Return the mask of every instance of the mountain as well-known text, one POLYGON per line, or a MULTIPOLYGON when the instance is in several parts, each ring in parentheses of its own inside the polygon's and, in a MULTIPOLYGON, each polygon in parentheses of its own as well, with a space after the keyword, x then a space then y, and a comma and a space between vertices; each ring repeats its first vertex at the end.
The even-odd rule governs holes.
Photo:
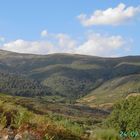
MULTIPOLYGON (((87 96, 93 98, 95 95, 95 99, 102 98, 94 103, 102 103, 110 102, 111 98, 112 102, 131 93, 140 92, 139 86, 140 80, 139 82, 140 66, 140 56, 131 56, 115 58, 105 58, 92 56, 72 54, 56 54, 42 55, 26 54, 22 54, 0 50, 0 72, 4 75, 9 75, 15 78, 8 78, 8 81, 6 76, 1 79, 0 83, 5 82, 2 84, 6 85, 10 83, 14 83, 15 79, 19 84, 19 79, 23 79, 25 85, 32 85, 31 88, 27 86, 27 89, 35 89, 31 91, 37 91, 38 88, 46 91, 41 94, 42 96, 47 95, 58 95, 70 99, 78 99, 82 97, 82 99, 78 102, 82 103, 84 99, 83 97, 87 98, 87 96), (135 86, 131 86, 131 91, 128 87, 135 84, 135 86)), ((11 90, 13 95, 16 90, 16 86, 15 88, 13 92, 13 88, 11 84, 6 91, 9 95, 11 90)), ((0 90, 5 92, 5 87, 0 84, 0 90)), ((84 104, 88 104, 90 102, 85 100, 84 104)), ((32 94, 28 92, 28 96, 32 96, 32 94)), ((15 93, 15 95, 20 95, 20 94, 15 93)), ((26 96, 22 93, 21 96, 26 96)), ((38 95, 36 92, 34 96, 38 95)), ((21 86, 17 85, 17 88, 21 86)), ((23 90, 22 88, 19 89, 23 90)))

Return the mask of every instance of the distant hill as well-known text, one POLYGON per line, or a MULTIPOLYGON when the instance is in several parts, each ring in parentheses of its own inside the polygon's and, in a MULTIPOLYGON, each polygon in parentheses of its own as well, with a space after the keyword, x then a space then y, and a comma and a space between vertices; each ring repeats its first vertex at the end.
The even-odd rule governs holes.
MULTIPOLYGON (((51 90, 51 94, 56 95, 56 94, 70 99, 78 99, 84 96, 95 96, 96 100, 91 101, 91 103, 104 103, 113 102, 117 99, 127 96, 130 92, 130 86, 132 92, 139 92, 140 82, 139 78, 140 70, 140 56, 131 56, 116 58, 105 58, 92 56, 72 54, 57 54, 41 55, 25 54, 21 54, 5 51, 0 50, 0 72, 11 74, 14 74, 15 78, 19 78, 15 75, 26 77, 26 78, 37 82, 44 88, 48 88, 51 90), (107 98, 111 96, 113 98, 107 98)), ((10 83, 13 83, 14 79, 10 79, 10 83)), ((0 84, 0 90, 4 89, 0 84)), ((5 85, 8 81, 5 81, 5 85)), ((9 86, 9 92, 11 91, 9 86)), ((83 101, 83 98, 79 101, 83 101)))

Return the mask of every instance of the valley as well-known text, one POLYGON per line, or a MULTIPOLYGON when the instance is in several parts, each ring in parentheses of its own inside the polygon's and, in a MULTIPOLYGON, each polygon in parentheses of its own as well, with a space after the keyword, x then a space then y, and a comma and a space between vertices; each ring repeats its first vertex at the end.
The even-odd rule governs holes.
MULTIPOLYGON (((112 58, 105 58, 85 55, 69 54, 53 54, 45 55, 23 54, 0 50, 0 118, 1 116, 0 127, 1 131, 0 136, 7 135, 9 126, 15 134, 19 134, 26 140, 26 136, 30 140, 95 140, 95 134, 100 133, 97 137, 101 134, 113 135, 114 140, 119 140, 119 132, 115 131, 121 129, 106 121, 109 119, 113 122, 113 114, 115 106, 122 100, 130 102, 128 105, 133 108, 135 106, 131 106, 131 103, 135 102, 139 103, 140 85, 140 56, 131 56, 112 58), (106 130, 107 125, 110 127, 106 130)), ((137 108, 137 115, 139 114, 140 108, 137 108)), ((139 125, 135 127, 139 132, 139 125)))

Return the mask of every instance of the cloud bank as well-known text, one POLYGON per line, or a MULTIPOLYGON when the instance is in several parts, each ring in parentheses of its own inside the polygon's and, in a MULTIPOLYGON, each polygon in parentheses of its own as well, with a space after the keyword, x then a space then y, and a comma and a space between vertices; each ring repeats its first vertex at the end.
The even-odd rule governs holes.
POLYGON ((83 54, 87 55, 106 56, 119 56, 118 51, 124 52, 129 49, 127 49, 126 45, 127 40, 126 40, 121 36, 116 36, 102 35, 98 33, 91 33, 87 36, 83 42, 79 42, 71 38, 69 35, 61 33, 57 33, 59 34, 55 34, 51 35, 51 41, 48 39, 37 41, 28 41, 21 39, 20 39, 6 43, 5 42, 1 48, 5 50, 12 51, 20 53, 42 54, 59 53, 68 53, 83 54))
POLYGON ((120 55, 116 53, 120 50, 123 52, 126 46, 124 45, 126 45, 126 41, 123 37, 119 36, 108 36, 95 33, 90 35, 89 35, 86 41, 77 48, 76 51, 77 53, 90 55, 103 56, 115 56, 120 55))
POLYGON ((51 52, 51 50, 53 46, 52 44, 47 41, 28 41, 20 39, 13 41, 3 44, 3 45, 2 49, 15 52, 21 53, 25 53, 40 54, 46 54, 47 52, 51 52))

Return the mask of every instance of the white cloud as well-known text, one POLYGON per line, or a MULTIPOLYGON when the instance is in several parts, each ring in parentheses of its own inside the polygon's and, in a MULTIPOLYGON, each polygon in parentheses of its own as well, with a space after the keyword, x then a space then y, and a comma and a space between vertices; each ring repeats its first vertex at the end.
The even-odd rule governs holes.
POLYGON ((88 17, 86 14, 82 14, 78 16, 78 18, 80 21, 84 26, 101 25, 119 25, 126 22, 130 20, 136 16, 140 13, 140 6, 135 7, 131 6, 130 7, 126 7, 126 5, 122 3, 120 3, 117 7, 113 8, 109 8, 105 10, 96 10, 92 15, 88 17))
POLYGON ((28 41, 20 39, 6 43, 4 43, 2 49, 11 51, 16 52, 23 53, 40 54, 58 53, 65 53, 65 52, 69 53, 73 51, 73 50, 76 46, 76 41, 74 41, 74 40, 70 38, 71 37, 65 34, 61 33, 60 34, 56 34, 51 36, 51 41, 46 40, 36 41, 28 41))
POLYGON ((6 43, 4 43, 2 49, 17 52, 22 53, 41 54, 60 53, 70 53, 81 54, 99 56, 117 56, 121 55, 131 49, 127 44, 129 44, 125 42, 129 41, 124 39, 122 36, 116 36, 102 35, 98 33, 90 33, 86 38, 84 42, 79 42, 73 39, 68 35, 66 34, 61 33, 57 34, 52 34, 50 40, 32 41, 28 41, 20 39, 6 43))
POLYGON ((2 49, 15 52, 23 53, 27 53, 40 54, 45 54, 51 52, 51 51, 53 47, 54 46, 50 43, 46 41, 27 41, 20 39, 7 43, 5 43, 2 48, 2 49))
POLYGON ((47 30, 43 30, 41 33, 41 37, 45 37, 48 36, 48 31, 47 30))
POLYGON ((77 43, 75 40, 74 40, 69 36, 66 34, 60 33, 55 36, 57 40, 57 44, 60 48, 62 50, 63 48, 63 51, 66 51, 70 52, 76 47, 77 43))
POLYGON ((119 54, 117 54, 120 49, 122 53, 123 52, 125 47, 126 41, 120 36, 107 36, 99 34, 94 34, 96 33, 89 35, 88 39, 82 44, 77 48, 75 49, 76 53, 84 54, 88 55, 105 56, 115 56, 119 54))

